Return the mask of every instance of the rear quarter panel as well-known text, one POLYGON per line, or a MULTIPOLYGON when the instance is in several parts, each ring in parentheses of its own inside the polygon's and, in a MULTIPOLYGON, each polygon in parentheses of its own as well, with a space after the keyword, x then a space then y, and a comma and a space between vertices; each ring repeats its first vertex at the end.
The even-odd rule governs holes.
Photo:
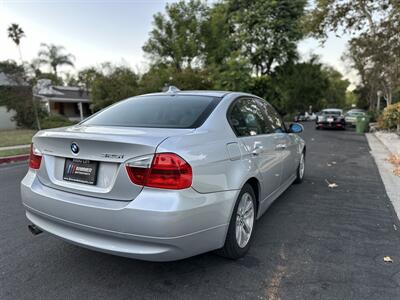
POLYGON ((205 131, 200 131, 185 136, 169 138, 159 145, 157 152, 172 152, 176 153, 186 160, 191 165, 193 173, 193 180, 192 187, 200 193, 209 193, 223 191, 240 189, 249 178, 259 176, 257 168, 253 163, 251 159, 246 159, 247 151, 241 143, 237 144, 240 151, 240 156, 233 159, 229 156, 227 144, 238 142, 233 138, 222 138, 220 133, 205 131))
POLYGON ((193 174, 193 180, 192 187, 197 191, 201 193, 209 193, 230 190, 237 190, 241 189, 246 181, 250 178, 254 177, 261 181, 261 177, 257 167, 251 159, 251 155, 244 145, 236 136, 233 132, 227 120, 226 115, 229 105, 238 97, 243 94, 233 93, 224 97, 203 125, 192 133, 180 136, 171 137, 163 141, 158 147, 156 152, 172 152, 176 153, 186 160, 192 166, 193 174), (231 143, 237 143, 238 151, 232 151, 234 147, 231 143), (232 157, 232 153, 241 151, 238 157, 232 157), (230 154, 228 151, 228 144, 230 144, 230 154))

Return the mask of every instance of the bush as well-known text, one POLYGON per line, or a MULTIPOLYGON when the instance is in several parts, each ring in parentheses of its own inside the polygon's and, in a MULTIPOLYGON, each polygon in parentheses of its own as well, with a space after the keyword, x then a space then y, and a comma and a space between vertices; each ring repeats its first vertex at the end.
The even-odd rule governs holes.
POLYGON ((380 113, 375 110, 371 110, 367 112, 367 114, 369 118, 370 122, 377 122, 379 119, 380 113))
POLYGON ((41 120, 41 125, 42 129, 46 129, 53 128, 70 126, 75 124, 78 122, 68 120, 68 119, 62 116, 58 115, 51 115, 41 120))
POLYGON ((397 129, 397 131, 400 131, 400 103, 396 103, 388 106, 385 108, 382 114, 379 118, 378 120, 379 124, 380 127, 384 129, 397 129))

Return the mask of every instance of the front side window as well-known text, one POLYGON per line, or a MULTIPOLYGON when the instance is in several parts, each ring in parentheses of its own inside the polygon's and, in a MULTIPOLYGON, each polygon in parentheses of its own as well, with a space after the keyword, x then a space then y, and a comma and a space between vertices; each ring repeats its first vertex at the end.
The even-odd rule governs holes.
POLYGON ((150 95, 148 96, 134 97, 118 103, 100 112, 82 123, 86 125, 137 127, 172 128, 195 128, 200 126, 205 121, 221 99, 215 97, 195 95, 150 95))
POLYGON ((280 116, 274 108, 269 103, 265 101, 260 99, 256 99, 257 102, 262 108, 265 113, 268 124, 271 128, 271 132, 276 133, 282 133, 286 132, 284 123, 283 122, 280 116))
POLYGON ((228 113, 228 120, 237 136, 253 136, 261 134, 270 133, 270 128, 268 128, 265 116, 260 108, 254 99, 243 98, 236 101, 231 108, 228 113))

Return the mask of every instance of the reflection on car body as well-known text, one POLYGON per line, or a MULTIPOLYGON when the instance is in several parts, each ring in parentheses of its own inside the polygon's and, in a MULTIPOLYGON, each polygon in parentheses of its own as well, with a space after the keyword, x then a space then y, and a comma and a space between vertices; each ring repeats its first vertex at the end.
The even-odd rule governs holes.
POLYGON ((79 124, 70 127, 40 131, 34 136, 28 172, 21 184, 22 200, 33 232, 45 231, 77 245, 117 255, 147 260, 162 261, 175 260, 214 250, 230 258, 239 258, 247 252, 253 238, 255 220, 260 218, 274 200, 294 182, 301 182, 304 176, 306 150, 304 141, 296 134, 302 131, 301 124, 292 124, 288 129, 274 108, 264 100, 251 94, 213 91, 181 91, 174 89, 166 92, 137 96, 115 104, 79 124), (71 148, 72 143, 80 146, 73 152, 71 148))

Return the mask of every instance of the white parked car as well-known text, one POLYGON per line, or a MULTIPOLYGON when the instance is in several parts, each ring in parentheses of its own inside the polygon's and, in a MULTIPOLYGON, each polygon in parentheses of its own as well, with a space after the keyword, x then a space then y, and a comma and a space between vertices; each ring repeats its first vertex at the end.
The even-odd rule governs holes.
POLYGON ((360 109, 350 109, 345 115, 345 117, 346 125, 351 126, 355 126, 357 121, 357 117, 362 116, 360 117, 366 116, 366 112, 364 110, 360 109))

